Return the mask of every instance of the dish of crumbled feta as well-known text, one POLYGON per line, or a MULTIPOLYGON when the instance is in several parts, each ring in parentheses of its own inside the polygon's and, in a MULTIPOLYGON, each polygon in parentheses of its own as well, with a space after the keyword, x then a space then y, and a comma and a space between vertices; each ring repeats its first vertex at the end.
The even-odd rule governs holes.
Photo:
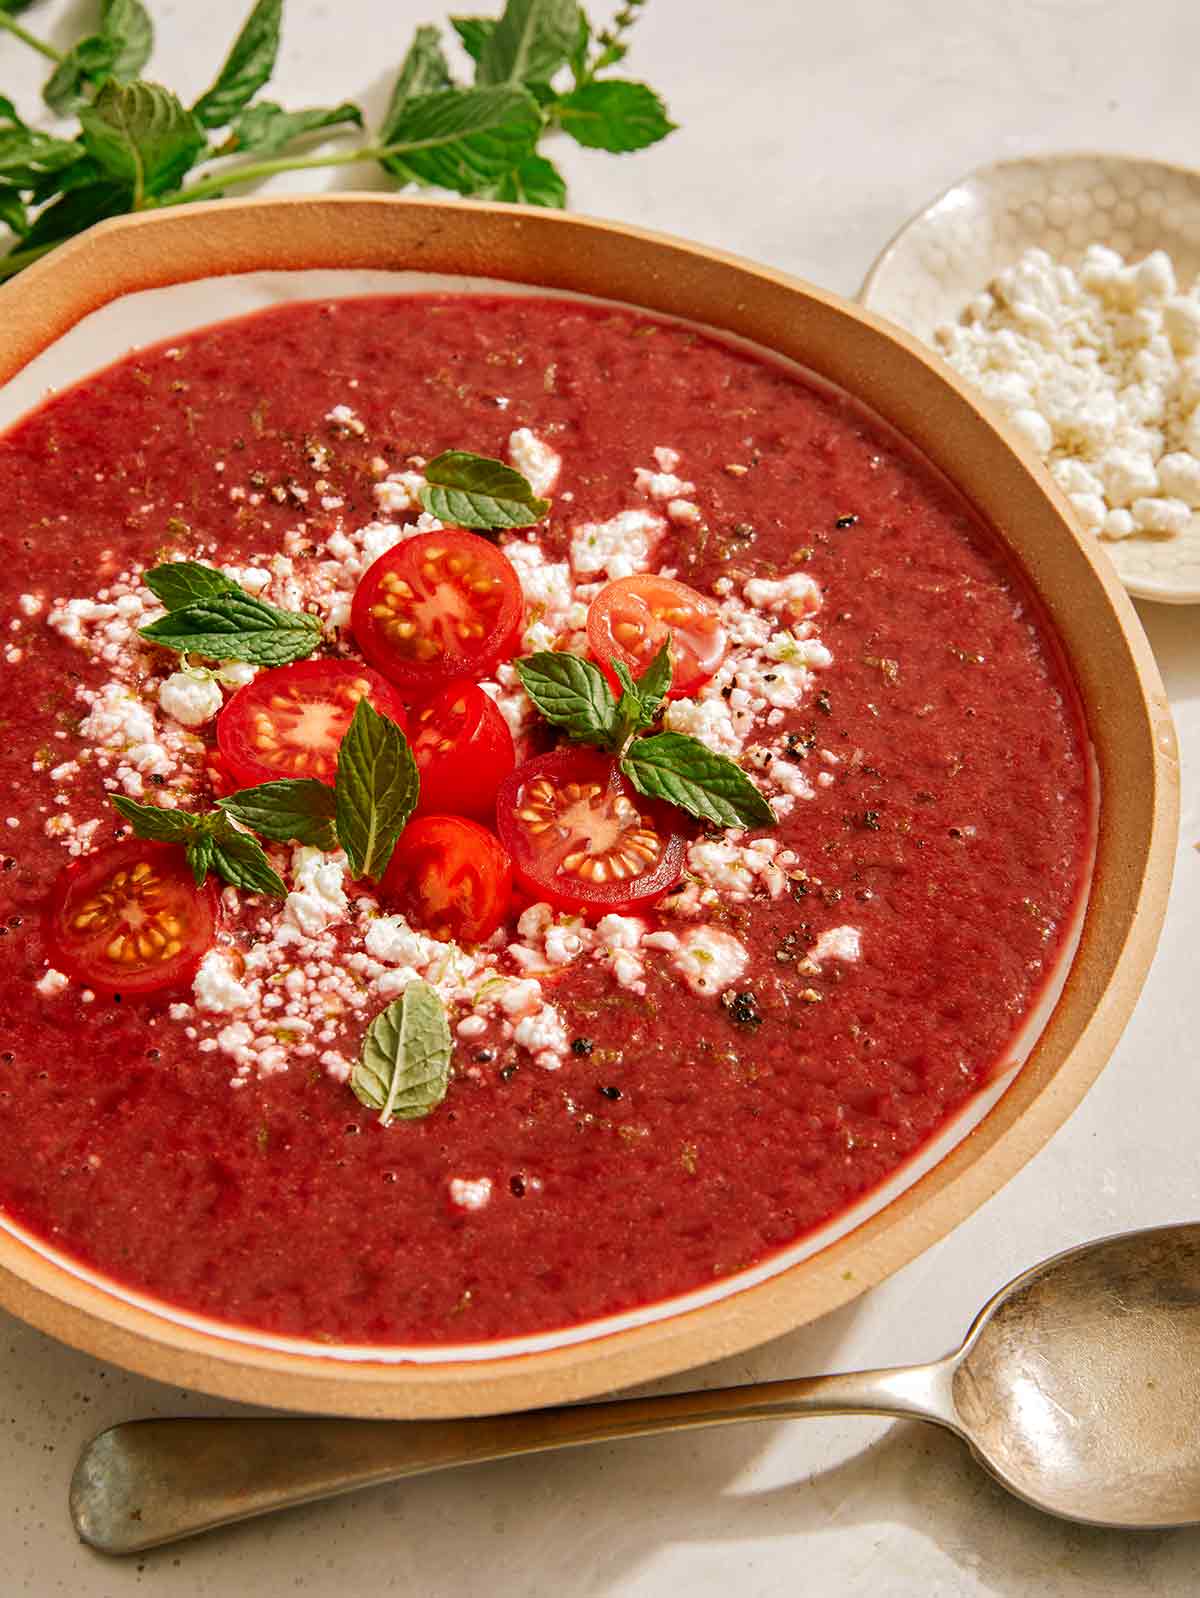
POLYGON ((998 540, 909 448, 847 398, 685 327, 568 301, 413 297, 291 304, 140 352, 48 402, 0 439, 0 610, 7 627, 0 961, 8 1001, 0 1066, 0 1207, 18 1223, 96 1269, 173 1305, 263 1331, 377 1344, 475 1341, 577 1323, 693 1289, 792 1242, 886 1178, 990 1078, 1049 975, 1081 886, 1092 804, 1083 720, 1056 641, 998 540), (466 450, 489 465, 493 523, 450 521, 441 462, 466 450), (586 729, 547 709, 527 663, 560 693, 583 673, 586 729), (728 826, 706 810, 733 770, 744 821, 728 826), (417 997, 447 1030, 445 1065, 417 1020, 417 997), (366 1069, 383 1072, 379 1106, 361 1087, 366 1069))

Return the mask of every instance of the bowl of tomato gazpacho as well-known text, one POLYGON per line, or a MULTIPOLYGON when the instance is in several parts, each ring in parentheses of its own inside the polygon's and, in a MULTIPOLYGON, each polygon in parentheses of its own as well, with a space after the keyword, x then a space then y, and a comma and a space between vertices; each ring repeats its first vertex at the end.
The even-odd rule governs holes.
POLYGON ((0 929, 0 1302, 63 1339, 164 1380, 283 1407, 386 1416, 474 1413, 584 1397, 737 1351, 831 1310, 939 1238, 1017 1169, 1066 1117, 1111 1052, 1148 968, 1165 903, 1176 820, 1176 750, 1162 686, 1129 601, 1069 527, 1051 482, 928 351, 856 307, 766 269, 653 234, 536 210, 367 196, 226 202, 102 225, 0 291, 0 603, 4 624, 0 929))

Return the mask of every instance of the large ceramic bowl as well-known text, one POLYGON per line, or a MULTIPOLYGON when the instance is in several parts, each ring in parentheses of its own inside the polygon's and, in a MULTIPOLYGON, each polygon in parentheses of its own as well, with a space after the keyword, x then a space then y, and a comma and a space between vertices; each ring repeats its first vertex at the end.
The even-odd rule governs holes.
POLYGON ((364 196, 217 203, 101 225, 0 292, 0 416, 9 421, 50 383, 67 381, 129 347, 281 297, 451 282, 467 293, 483 279, 609 299, 698 322, 791 359, 856 395, 921 449, 999 531, 1042 599, 1072 662, 1091 731, 1101 793, 1093 875, 1078 938, 1016 1067, 881 1191, 794 1248, 709 1290, 610 1321, 501 1345, 413 1350, 335 1349, 235 1331, 160 1307, 81 1271, 0 1219, 0 1303, 61 1339, 165 1381, 280 1407, 377 1416, 432 1416, 497 1411, 589 1396, 739 1351, 834 1309, 931 1245, 1015 1173, 1068 1115, 1107 1059, 1131 1011, 1149 964, 1165 905, 1177 818, 1177 756, 1171 720, 1154 662, 1129 602, 1110 571, 1071 531, 1049 478, 916 340, 849 304, 762 267, 645 232, 535 210, 364 196))

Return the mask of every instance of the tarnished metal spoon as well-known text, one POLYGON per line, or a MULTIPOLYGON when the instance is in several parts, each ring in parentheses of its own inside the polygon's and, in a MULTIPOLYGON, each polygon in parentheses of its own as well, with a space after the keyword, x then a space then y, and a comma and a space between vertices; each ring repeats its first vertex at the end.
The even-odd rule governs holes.
POLYGON ((1117 1235, 1072 1249, 1028 1270, 998 1292, 977 1316, 961 1348, 939 1361, 920 1366, 756 1384, 721 1390, 613 1401, 476 1419, 428 1422, 378 1422, 315 1418, 170 1419, 125 1423, 101 1433, 82 1451, 69 1492, 72 1518, 82 1539, 105 1553, 132 1553, 242 1519, 411 1475, 547 1450, 697 1427, 833 1413, 874 1413, 933 1421, 960 1435, 1000 1484, 1039 1509, 1080 1522, 1126 1528, 1160 1528, 1200 1522, 1200 1222, 1117 1235))

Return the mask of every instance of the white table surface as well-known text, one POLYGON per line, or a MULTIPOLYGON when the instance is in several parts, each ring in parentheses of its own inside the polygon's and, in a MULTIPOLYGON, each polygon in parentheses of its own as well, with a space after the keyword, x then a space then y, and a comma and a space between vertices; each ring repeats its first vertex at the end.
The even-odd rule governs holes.
MULTIPOLYGON (((1200 1531, 1130 1535, 1071 1528, 1018 1505, 975 1468, 958 1442, 932 1428, 859 1419, 814 1420, 606 1446, 542 1460, 485 1467, 354 1495, 122 1562, 103 1559, 77 1543, 66 1518, 66 1490, 77 1448, 95 1429, 131 1416, 228 1413, 234 1408, 106 1368, 0 1314, 0 1591, 102 1598, 140 1590, 228 1598, 259 1588, 314 1596, 412 1592, 442 1598, 694 1593, 857 1595, 1194 1594, 1200 1531)), ((913 211, 967 169, 1007 155, 1092 148, 1200 164, 1195 88, 1200 9, 1181 0, 1143 0, 1129 8, 1092 0, 909 0, 904 4, 786 0, 650 0, 627 66, 665 94, 681 130, 653 151, 617 159, 564 143, 559 152, 577 210, 673 231, 777 266, 850 295, 878 250, 913 211)), ((1200 1216, 1200 852, 1200 611, 1141 608, 1174 706, 1184 753, 1184 806, 1177 874, 1165 934, 1139 1008, 1110 1065, 1074 1117, 1022 1174, 944 1242, 853 1306, 753 1353, 666 1384, 679 1388, 930 1358, 956 1343, 978 1305, 1016 1270, 1078 1241, 1129 1227, 1200 1216)), ((414 25, 439 14, 429 0, 291 0, 274 95, 292 106, 356 98, 377 116, 414 25)), ((249 0, 148 0, 160 31, 153 73, 187 98, 202 90, 236 30, 249 0)), ((42 62, 0 34, 0 89, 33 110, 42 62)), ((82 0, 43 0, 23 20, 59 42, 75 36, 97 7, 82 0)), ((319 173, 275 181, 280 189, 342 180, 319 173)))

